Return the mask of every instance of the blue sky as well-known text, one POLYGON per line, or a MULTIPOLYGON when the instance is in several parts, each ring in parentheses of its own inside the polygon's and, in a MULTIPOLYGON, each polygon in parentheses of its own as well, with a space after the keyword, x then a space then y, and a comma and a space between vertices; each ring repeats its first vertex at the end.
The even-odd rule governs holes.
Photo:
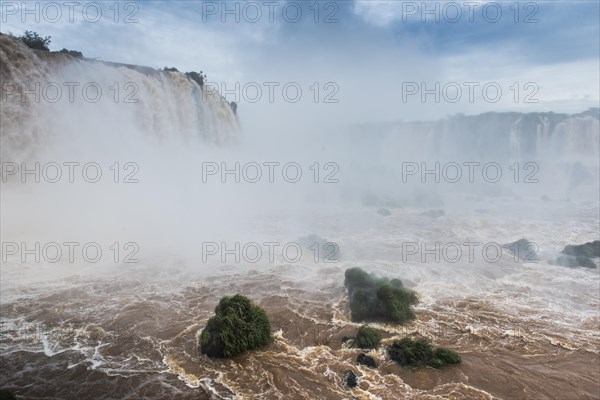
MULTIPOLYGON (((439 23, 433 14, 423 15, 423 1, 336 1, 274 2, 274 22, 269 21, 269 10, 264 1, 250 2, 260 7, 262 15, 256 23, 249 22, 255 15, 252 6, 240 1, 239 24, 230 15, 222 22, 224 7, 235 7, 233 2, 165 1, 119 2, 118 24, 114 22, 114 1, 102 2, 103 16, 93 24, 82 17, 81 6, 75 8, 74 21, 70 22, 62 5, 63 17, 56 23, 48 22, 45 14, 37 24, 29 14, 23 24, 23 15, 12 8, 23 2, 2 1, 1 31, 19 34, 27 28, 52 37, 52 50, 65 48, 81 50, 86 56, 155 67, 175 66, 182 70, 204 70, 209 80, 222 85, 245 84, 249 82, 300 82, 306 93, 312 82, 335 82, 338 88, 336 104, 290 103, 261 101, 255 104, 241 104, 241 111, 258 126, 270 112, 294 117, 308 115, 320 122, 345 120, 352 122, 440 118, 458 112, 472 114, 486 111, 533 110, 575 112, 597 105, 599 96, 600 8, 598 1, 495 2, 474 1, 472 16, 463 2, 425 2, 429 10, 438 7, 439 23), (461 83, 474 81, 482 83, 497 82, 503 90, 502 99, 496 103, 481 100, 437 103, 433 100, 402 102, 403 83, 461 83), (509 87, 516 81, 522 92, 525 84, 533 82, 537 85, 536 103, 515 102, 509 87), (302 16, 297 23, 292 21, 297 4, 302 7, 302 16), (122 23, 125 16, 132 11, 138 23, 122 23), (284 7, 288 10, 288 21, 281 14, 284 7), (328 15, 337 22, 323 23, 328 15), (461 17, 456 16, 457 4, 461 6, 461 17), (496 16, 499 4, 503 16, 496 16), (520 11, 515 15, 515 3, 520 11)), ((41 9, 50 2, 40 2, 41 9)))

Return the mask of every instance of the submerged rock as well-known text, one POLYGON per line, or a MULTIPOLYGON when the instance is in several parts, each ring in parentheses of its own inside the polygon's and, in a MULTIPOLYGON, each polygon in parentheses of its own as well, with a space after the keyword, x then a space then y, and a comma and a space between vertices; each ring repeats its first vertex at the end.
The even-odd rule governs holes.
POLYGON ((340 259, 340 253, 339 246, 337 243, 329 241, 323 238, 316 234, 309 234, 309 235, 298 238, 298 244, 309 251, 312 255, 316 256, 320 260, 326 260, 335 261, 340 259), (318 248, 318 253, 315 247, 316 245, 318 248))
POLYGON ((375 368, 378 366, 377 365, 375 361, 372 357, 368 356, 363 353, 360 353, 357 358, 356 363, 360 365, 364 365, 371 368, 375 368))
POLYGON ((443 210, 429 210, 424 212, 423 211, 422 215, 432 218, 436 219, 440 217, 445 216, 445 211, 443 210))
POLYGON ((390 216, 392 214, 390 210, 386 208, 379 208, 376 213, 382 216, 390 216))
POLYGON ((243 295, 239 294, 232 297, 223 297, 215 309, 215 316, 209 319, 199 338, 199 344, 201 352, 211 357, 219 358, 230 357, 268 344, 272 342, 270 322, 265 311, 243 295))

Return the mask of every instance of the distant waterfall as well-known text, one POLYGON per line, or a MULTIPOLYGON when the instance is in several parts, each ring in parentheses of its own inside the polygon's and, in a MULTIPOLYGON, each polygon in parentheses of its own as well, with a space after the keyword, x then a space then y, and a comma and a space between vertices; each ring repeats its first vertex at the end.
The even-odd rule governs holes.
POLYGON ((572 115, 549 112, 540 113, 492 112, 471 116, 457 115, 436 121, 402 122, 379 124, 367 124, 355 126, 349 131, 352 137, 367 146, 380 146, 391 154, 417 159, 453 159, 474 158, 478 160, 512 160, 525 159, 574 160, 585 159, 596 163, 600 154, 600 128, 599 109, 593 108, 581 113, 572 115))
POLYGON ((118 138, 118 145, 128 146, 131 135, 160 143, 179 141, 185 144, 197 142, 221 145, 235 141, 239 127, 236 116, 222 96, 204 90, 195 82, 180 72, 166 72, 150 68, 75 58, 65 54, 32 50, 19 40, 11 36, 0 35, 0 121, 3 161, 22 160, 35 156, 39 150, 56 144, 56 140, 79 140, 94 143, 94 138, 118 138))

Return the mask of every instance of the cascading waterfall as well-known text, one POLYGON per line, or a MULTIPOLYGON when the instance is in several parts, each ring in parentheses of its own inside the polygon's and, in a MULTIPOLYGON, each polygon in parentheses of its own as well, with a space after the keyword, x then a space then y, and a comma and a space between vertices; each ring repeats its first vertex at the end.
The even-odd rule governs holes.
POLYGON ((548 157, 552 159, 583 158, 593 161, 598 159, 600 152, 600 122, 598 109, 591 109, 585 112, 573 115, 552 113, 518 113, 514 112, 500 113, 492 112, 472 116, 458 115, 435 121, 389 123, 381 126, 361 125, 354 128, 352 133, 358 141, 366 131, 372 141, 384 140, 392 152, 405 152, 414 157, 417 153, 422 157, 450 158, 474 156, 499 160, 535 159, 548 157))
POLYGON ((236 116, 223 97, 210 91, 205 91, 195 82, 182 73, 161 71, 149 68, 78 58, 65 54, 33 50, 14 37, 2 35, 0 39, 0 83, 2 147, 2 160, 7 161, 21 161, 37 157, 39 150, 54 146, 61 147, 72 141, 97 145, 104 140, 108 148, 111 139, 118 139, 121 145, 135 146, 134 138, 161 144, 179 140, 184 144, 203 143, 223 145, 234 141, 239 128, 236 116))

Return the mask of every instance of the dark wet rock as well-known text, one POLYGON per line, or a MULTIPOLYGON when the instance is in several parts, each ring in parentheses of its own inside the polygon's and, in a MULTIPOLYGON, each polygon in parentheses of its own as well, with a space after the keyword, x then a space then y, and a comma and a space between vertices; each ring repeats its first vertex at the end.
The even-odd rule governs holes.
POLYGON ((351 340, 355 339, 352 337, 344 336, 341 338, 341 342, 344 343, 350 340, 351 340))
POLYGON ((316 234, 309 234, 309 235, 298 238, 298 244, 308 251, 309 251, 311 255, 318 257, 319 261, 322 260, 327 260, 334 261, 340 259, 340 251, 339 246, 337 243, 329 241, 323 238, 316 234), (318 254, 315 246, 318 246, 318 254))
POLYGON ((346 383, 349 388, 355 388, 358 384, 358 379, 356 375, 351 371, 347 371, 345 375, 345 379, 346 383))
POLYGON ((377 365, 375 361, 372 357, 368 356, 363 353, 360 353, 357 358, 356 363, 360 365, 364 365, 371 368, 375 368, 378 366, 377 365))
POLYGON ((440 217, 445 216, 445 214, 444 210, 429 210, 422 213, 422 215, 424 215, 428 217, 436 219, 440 217))
POLYGON ((505 244, 501 247, 511 251, 515 258, 522 262, 535 262, 539 260, 537 253, 539 249, 538 244, 531 242, 524 238, 523 238, 511 243, 505 244))
POLYGON ((595 242, 590 242, 580 245, 567 245, 561 252, 562 254, 554 260, 549 260, 550 264, 573 268, 578 267, 593 268, 597 268, 596 263, 591 259, 594 258, 600 257, 600 241, 593 241, 595 242))
POLYGON ((600 257, 600 241, 597 241, 592 242, 588 242, 584 244, 580 245, 567 245, 560 253, 573 256, 580 256, 589 258, 593 258, 600 257))
POLYGON ((390 216, 392 214, 390 210, 386 208, 379 208, 376 213, 382 216, 390 216))

